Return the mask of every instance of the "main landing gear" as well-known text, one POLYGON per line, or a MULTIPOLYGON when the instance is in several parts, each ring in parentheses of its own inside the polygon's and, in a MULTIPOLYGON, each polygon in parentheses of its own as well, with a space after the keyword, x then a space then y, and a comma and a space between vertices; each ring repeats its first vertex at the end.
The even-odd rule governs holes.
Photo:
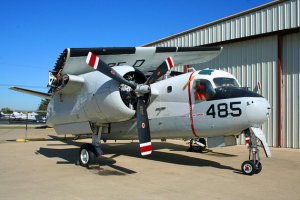
POLYGON ((206 142, 205 138, 193 138, 191 139, 190 140, 190 149, 189 147, 188 151, 198 152, 202 153, 205 149, 206 151, 206 142))
POLYGON ((246 144, 248 145, 249 153, 249 160, 246 161, 242 163, 241 168, 242 172, 246 175, 251 175, 260 173, 262 169, 262 165, 260 161, 259 150, 257 146, 258 141, 259 141, 255 135, 248 129, 245 132, 246 144))
POLYGON ((98 127, 98 126, 93 128, 92 140, 92 144, 83 144, 80 149, 79 154, 79 164, 84 167, 88 167, 96 163, 98 157, 104 154, 100 147, 101 143, 101 139, 102 127, 98 127))

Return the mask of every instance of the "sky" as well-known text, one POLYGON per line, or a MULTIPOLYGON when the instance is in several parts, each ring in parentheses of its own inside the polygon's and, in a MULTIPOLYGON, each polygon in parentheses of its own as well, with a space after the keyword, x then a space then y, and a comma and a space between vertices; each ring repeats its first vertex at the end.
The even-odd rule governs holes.
POLYGON ((31 111, 36 110, 41 102, 40 98, 8 90, 9 86, 19 86, 47 93, 48 71, 52 69, 61 52, 66 48, 95 47, 129 47, 140 46, 177 33, 235 14, 266 3, 272 0, 201 0, 71 0, 2 0, 0 8, 0 99, 0 108, 8 107, 13 110, 31 111))

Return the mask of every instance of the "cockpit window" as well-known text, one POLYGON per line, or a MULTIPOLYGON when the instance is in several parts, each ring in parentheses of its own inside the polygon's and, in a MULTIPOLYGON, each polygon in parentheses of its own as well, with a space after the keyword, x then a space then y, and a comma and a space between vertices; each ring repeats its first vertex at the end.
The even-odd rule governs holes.
POLYGON ((194 94, 195 102, 197 103, 202 101, 211 99, 215 94, 215 91, 210 81, 203 79, 198 79, 200 80, 195 80, 193 90, 194 88, 194 94))
POLYGON ((239 87, 239 86, 236 80, 232 78, 228 78, 223 77, 219 78, 214 78, 213 80, 217 88, 220 87, 239 87))

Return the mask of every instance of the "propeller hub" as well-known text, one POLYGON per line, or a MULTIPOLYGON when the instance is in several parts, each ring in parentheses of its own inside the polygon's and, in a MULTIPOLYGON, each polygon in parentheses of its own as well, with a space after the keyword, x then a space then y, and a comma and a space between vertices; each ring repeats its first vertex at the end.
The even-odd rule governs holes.
POLYGON ((136 86, 135 92, 138 97, 140 96, 144 96, 143 95, 150 92, 150 86, 148 85, 140 84, 136 86))

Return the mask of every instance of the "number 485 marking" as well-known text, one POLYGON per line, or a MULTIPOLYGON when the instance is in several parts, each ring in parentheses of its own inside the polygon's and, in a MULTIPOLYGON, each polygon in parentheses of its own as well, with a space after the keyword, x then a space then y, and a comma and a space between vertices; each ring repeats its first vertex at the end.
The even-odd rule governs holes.
POLYGON ((224 118, 228 117, 228 115, 230 115, 234 117, 237 117, 241 115, 242 113, 242 109, 238 106, 241 105, 241 102, 230 102, 229 104, 229 108, 231 112, 228 111, 228 105, 227 103, 223 103, 217 104, 217 111, 216 113, 215 104, 212 104, 208 109, 206 113, 206 115, 212 115, 213 118, 215 118, 217 114, 219 116, 217 117, 224 118))

